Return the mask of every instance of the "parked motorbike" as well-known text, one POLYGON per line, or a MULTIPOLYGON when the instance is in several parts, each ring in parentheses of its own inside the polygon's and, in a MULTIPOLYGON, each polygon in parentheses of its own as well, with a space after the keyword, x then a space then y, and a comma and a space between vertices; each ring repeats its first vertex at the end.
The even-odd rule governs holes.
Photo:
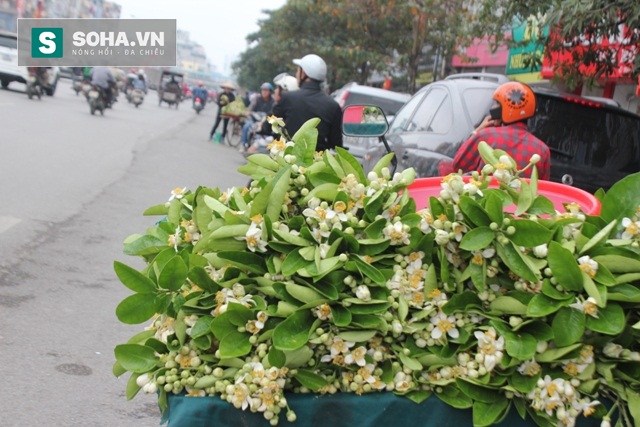
POLYGON ((94 115, 96 111, 99 111, 101 115, 104 115, 104 111, 107 107, 106 93, 105 93, 104 89, 92 84, 91 89, 88 93, 88 97, 90 109, 90 114, 94 115))
POLYGON ((199 114, 200 114, 204 107, 202 102, 200 98, 198 96, 193 103, 193 107, 198 115, 199 114))
POLYGON ((144 98, 144 94, 143 90, 139 89, 134 89, 130 91, 129 98, 130 102, 134 104, 136 108, 143 102, 144 98))

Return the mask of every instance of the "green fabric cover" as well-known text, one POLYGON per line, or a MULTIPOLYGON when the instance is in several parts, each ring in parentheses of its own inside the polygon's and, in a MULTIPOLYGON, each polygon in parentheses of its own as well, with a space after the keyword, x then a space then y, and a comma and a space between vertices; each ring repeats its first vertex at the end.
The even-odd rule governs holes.
MULTIPOLYGON (((386 426, 399 427, 473 427, 471 409, 463 410, 452 408, 434 396, 419 405, 412 402, 406 398, 397 396, 392 393, 374 393, 360 396, 350 393, 340 393, 333 395, 295 394, 291 393, 286 395, 290 407, 296 412, 297 418, 296 423, 289 423, 284 412, 280 417, 279 426, 294 427, 382 427, 386 426)), ((168 408, 163 417, 163 422, 168 421, 168 427, 216 427, 269 426, 269 422, 263 418, 262 414, 239 410, 217 397, 187 397, 183 395, 170 395, 168 399, 168 408)), ((513 408, 506 418, 495 426, 504 427, 535 427, 535 423, 530 419, 522 420, 513 408)), ((601 419, 578 417, 577 427, 599 427, 601 419)))

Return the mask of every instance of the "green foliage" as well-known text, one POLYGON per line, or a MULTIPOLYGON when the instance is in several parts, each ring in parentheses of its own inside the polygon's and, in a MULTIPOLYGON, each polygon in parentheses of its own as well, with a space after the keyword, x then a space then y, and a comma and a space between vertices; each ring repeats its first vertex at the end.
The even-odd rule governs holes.
MULTIPOLYGON (((385 159, 367 176, 347 151, 315 153, 316 120, 306 123, 291 141, 277 140, 269 155, 252 155, 243 169, 252 177, 250 188, 214 189, 202 187, 193 192, 174 190, 166 219, 126 240, 124 252, 142 257, 147 264, 141 271, 116 261, 113 269, 124 286, 132 292, 115 308, 118 319, 127 325, 150 321, 149 327, 115 349, 114 375, 131 374, 125 390, 128 399, 140 392, 159 394, 159 405, 166 405, 166 394, 181 393, 222 397, 237 407, 272 415, 262 400, 298 391, 371 393, 388 390, 420 403, 433 394, 454 408, 472 408, 474 425, 486 426, 500 422, 511 407, 541 425, 556 425, 560 416, 572 423, 594 406, 598 417, 605 413, 595 399, 614 399, 623 426, 638 425, 637 394, 640 371, 640 214, 637 208, 640 173, 622 180, 602 197, 602 215, 588 217, 573 205, 558 213, 536 191, 538 179, 521 180, 515 167, 501 169, 499 174, 452 174, 443 178, 439 197, 431 197, 427 208, 418 210, 407 187, 415 180, 412 169, 390 176, 385 159)), ((489 164, 516 164, 484 145, 481 153, 489 164)))

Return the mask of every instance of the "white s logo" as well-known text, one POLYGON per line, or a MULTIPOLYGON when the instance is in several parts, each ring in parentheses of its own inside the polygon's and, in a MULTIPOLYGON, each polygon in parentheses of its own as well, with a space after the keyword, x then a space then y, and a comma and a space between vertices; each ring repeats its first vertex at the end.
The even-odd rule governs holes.
POLYGON ((43 46, 39 47, 40 52, 43 54, 53 54, 56 50, 56 43, 52 40, 56 38, 54 32, 46 31, 39 34, 39 41, 43 46))

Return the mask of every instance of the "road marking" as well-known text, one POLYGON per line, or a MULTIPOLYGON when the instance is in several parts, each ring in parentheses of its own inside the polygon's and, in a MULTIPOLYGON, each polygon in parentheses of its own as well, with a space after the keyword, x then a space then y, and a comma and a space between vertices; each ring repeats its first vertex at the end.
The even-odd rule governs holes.
POLYGON ((5 216, 0 216, 0 234, 4 233, 7 230, 21 222, 21 219, 13 217, 5 216))
POLYGON ((4 102, 6 103, 0 103, 0 107, 9 106, 15 105, 12 103, 4 102))

